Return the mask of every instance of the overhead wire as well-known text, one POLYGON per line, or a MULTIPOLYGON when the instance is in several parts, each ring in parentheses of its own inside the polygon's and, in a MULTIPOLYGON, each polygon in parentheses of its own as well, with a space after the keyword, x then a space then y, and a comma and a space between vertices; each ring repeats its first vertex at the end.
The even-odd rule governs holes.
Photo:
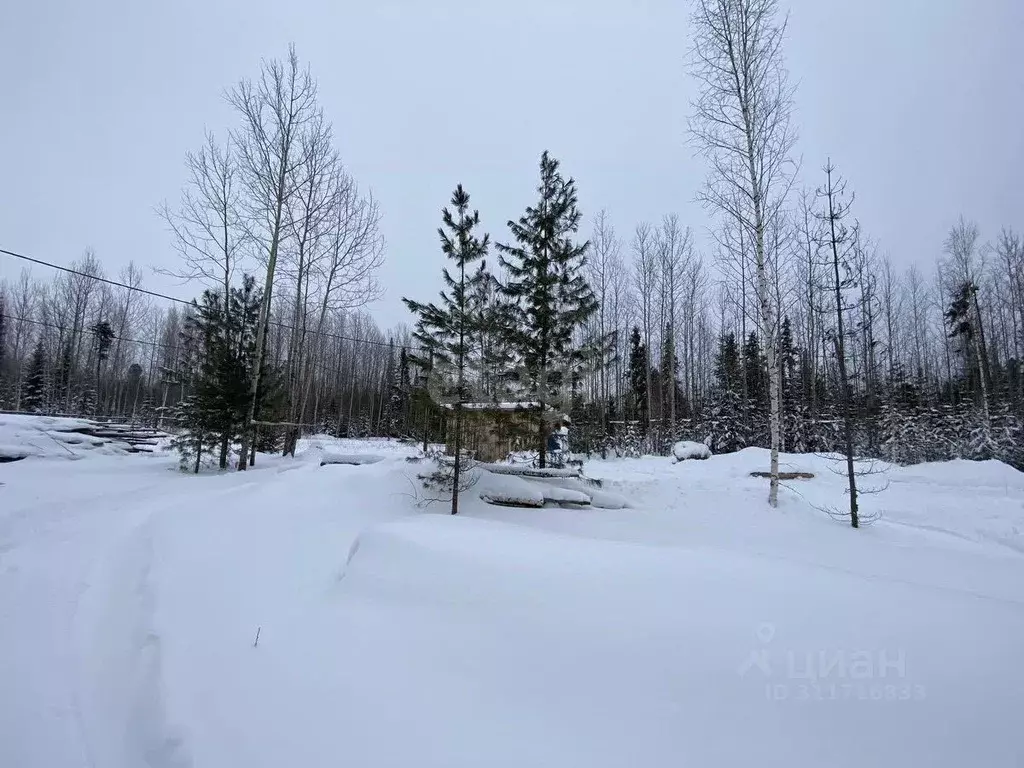
MULTIPOLYGON (((194 302, 96 275, 92 275, 78 270, 6 249, 0 247, 0 253, 21 260, 117 287, 191 307, 195 306, 194 302)), ((396 346, 391 342, 363 339, 331 332, 322 331, 319 335, 324 338, 328 338, 360 344, 366 344, 384 347, 396 346)), ((294 326, 276 320, 268 319, 267 324, 294 332, 314 333, 308 329, 298 329, 294 326)), ((411 352, 420 348, 398 345, 411 352)), ((138 341, 138 343, 154 343, 138 341)))
MULTIPOLYGON (((123 337, 115 335, 109 338, 115 341, 119 341, 143 345, 147 345, 163 349, 169 349, 177 353, 181 348, 178 344, 174 344, 133 338, 123 337)), ((25 322, 32 324, 66 332, 72 332, 74 329, 65 325, 60 325, 53 323, 12 315, 6 315, 5 317, 11 320, 25 322)), ((337 373, 336 368, 328 368, 322 363, 316 363, 313 368, 323 373, 337 373)))

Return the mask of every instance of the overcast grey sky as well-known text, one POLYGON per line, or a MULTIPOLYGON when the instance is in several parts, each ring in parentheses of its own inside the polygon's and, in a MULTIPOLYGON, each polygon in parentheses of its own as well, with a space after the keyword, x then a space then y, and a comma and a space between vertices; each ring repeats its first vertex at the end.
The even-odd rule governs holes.
MULTIPOLYGON (((235 120, 221 98, 225 87, 258 71, 260 57, 281 57, 292 41, 319 81, 323 106, 334 124, 342 156, 356 179, 380 199, 388 248, 382 276, 388 295, 371 309, 383 327, 408 319, 400 296, 428 298, 436 288, 441 261, 435 230, 454 184, 464 183, 494 239, 506 239, 505 222, 533 200, 539 154, 548 148, 577 179, 585 218, 605 207, 624 240, 638 221, 676 211, 704 243, 709 217, 693 200, 705 172, 686 142, 685 122, 695 85, 685 72, 689 4, 683 0, 363 1, 177 0, 169 3, 12 1, 5 6, 0 69, 0 246, 67 265, 91 245, 111 273, 133 259, 143 265, 167 265, 177 257, 153 206, 177 198, 184 177, 183 154, 202 143, 204 127, 221 134, 235 120)), ((791 10, 787 62, 797 84, 797 117, 804 176, 810 182, 829 153, 858 193, 856 215, 898 265, 931 264, 949 227, 961 213, 977 221, 988 239, 1003 225, 1024 228, 1024 67, 1019 56, 1024 33, 1024 2, 1012 0, 781 0, 791 10)), ((189 298, 197 291, 148 275, 147 285, 189 298)), ((0 254, 0 277, 16 275, 22 265, 0 254)))

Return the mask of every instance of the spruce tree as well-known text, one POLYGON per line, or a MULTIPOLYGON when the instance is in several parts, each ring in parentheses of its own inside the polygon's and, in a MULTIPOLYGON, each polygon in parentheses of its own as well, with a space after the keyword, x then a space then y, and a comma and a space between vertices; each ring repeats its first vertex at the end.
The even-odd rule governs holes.
POLYGON ((755 332, 750 332, 743 348, 743 366, 746 373, 746 384, 747 398, 743 405, 744 411, 744 425, 750 436, 750 445, 765 447, 769 444, 768 423, 767 415, 769 406, 769 380, 766 358, 762 353, 759 338, 755 332))
POLYGON ((406 348, 404 346, 400 352, 397 373, 398 379, 397 386, 401 404, 401 408, 397 410, 398 418, 399 434, 403 436, 409 433, 410 405, 410 390, 412 382, 410 371, 410 363, 406 348))
MULTIPOLYGON (((232 288, 226 304, 222 292, 206 290, 185 321, 182 335, 183 349, 189 350, 192 387, 192 395, 179 407, 178 422, 185 434, 176 446, 182 452, 183 464, 199 469, 201 456, 211 443, 219 447, 218 465, 226 469, 230 445, 241 438, 240 430, 249 407, 255 352, 256 327, 261 298, 253 277, 245 275, 240 287, 232 288)), ((276 382, 272 373, 267 371, 258 395, 264 405, 276 382)), ((257 409, 260 417, 263 409, 257 409)))
MULTIPOLYGON (((53 384, 54 395, 64 404, 65 409, 70 410, 70 406, 73 396, 73 342, 70 338, 60 349, 60 360, 55 380, 53 384)), ((58 409, 62 406, 57 405, 58 409)))
POLYGON ((513 350, 520 386, 536 404, 538 452, 541 466, 545 466, 547 435, 546 412, 552 405, 570 398, 573 374, 592 363, 607 346, 608 339, 595 339, 590 344, 573 345, 575 333, 598 309, 597 300, 583 276, 589 242, 575 243, 574 238, 580 228, 581 215, 577 203, 577 186, 574 179, 562 177, 557 161, 546 152, 541 157, 541 181, 537 188, 540 198, 536 206, 529 206, 518 220, 508 222, 515 243, 498 245, 509 278, 502 290, 508 299, 513 321, 507 324, 509 346, 513 350))
MULTIPOLYGON (((262 290, 251 275, 243 275, 241 286, 231 288, 229 311, 224 321, 226 336, 221 372, 223 377, 222 388, 221 467, 226 467, 227 450, 231 442, 241 442, 244 420, 250 405, 252 379, 255 375, 257 329, 262 298, 262 290)), ((284 400, 281 371, 275 367, 272 360, 264 357, 255 412, 256 418, 275 420, 284 415, 284 400)), ((269 448, 263 443, 258 447, 268 452, 277 449, 276 445, 269 448)))
POLYGON ((782 378, 780 390, 781 397, 782 435, 781 449, 791 452, 801 452, 805 450, 806 440, 803 431, 803 418, 801 399, 801 383, 798 372, 799 353, 794 343, 790 319, 785 317, 782 324, 779 342, 779 357, 780 373, 782 378))
POLYGON ((744 365, 747 377, 746 383, 748 398, 752 407, 759 410, 767 407, 767 397, 768 379, 765 359, 761 352, 760 342, 756 333, 751 331, 746 341, 743 351, 744 365))
POLYGON ((177 432, 171 442, 172 448, 178 452, 181 470, 198 474, 204 456, 212 456, 219 442, 217 434, 210 427, 216 416, 204 407, 200 397, 194 394, 185 397, 177 403, 173 411, 177 432))
POLYGON ((181 342, 183 353, 183 396, 173 410, 177 434, 171 445, 180 455, 181 470, 198 473, 205 455, 212 456, 221 439, 217 428, 222 422, 218 375, 225 344, 224 298, 222 293, 206 290, 199 303, 194 302, 182 325, 181 342), (187 385, 189 392, 184 394, 187 385))
POLYGON ((451 514, 457 514, 462 465, 462 424, 463 406, 468 397, 467 370, 471 364, 472 337, 477 324, 472 302, 473 275, 468 269, 487 254, 489 236, 478 237, 474 231, 479 225, 479 212, 470 210, 470 197, 460 183, 452 194, 451 207, 442 209, 442 226, 438 230, 442 251, 455 265, 455 275, 446 267, 441 270, 446 289, 440 293, 440 304, 424 304, 407 298, 403 299, 408 308, 419 317, 414 337, 428 353, 433 372, 454 384, 454 389, 450 398, 454 411, 454 460, 452 484, 451 514))
POLYGON ((665 435, 670 443, 676 440, 676 425, 673 421, 673 416, 678 418, 679 414, 674 408, 674 404, 682 402, 683 394, 679 388, 679 369, 674 332, 671 323, 666 323, 664 331, 661 364, 661 370, 663 374, 663 386, 662 403, 669 403, 669 423, 666 428, 665 435), (670 391, 675 386, 675 392, 670 391))
POLYGON ((35 346, 23 388, 21 403, 24 410, 34 412, 42 411, 46 400, 47 380, 46 376, 47 360, 42 340, 40 339, 35 346))
POLYGON ((714 369, 715 385, 719 390, 738 393, 742 391, 743 383, 743 368, 739 349, 734 332, 727 332, 721 338, 719 344, 719 350, 716 357, 714 369))
POLYGON ((962 342, 961 350, 968 373, 968 387, 973 394, 979 412, 971 417, 972 425, 968 451, 971 457, 990 458, 997 449, 991 433, 991 426, 989 373, 986 363, 977 300, 978 286, 971 282, 964 282, 958 286, 950 306, 944 315, 950 328, 949 336, 962 342))
POLYGON ((102 364, 108 359, 110 350, 115 334, 109 322, 101 319, 89 328, 93 336, 93 347, 96 357, 94 386, 95 384, 95 398, 94 407, 98 409, 100 398, 100 380, 102 364))
POLYGON ((396 372, 396 365, 394 349, 394 338, 388 338, 388 350, 382 382, 381 411, 378 417, 378 426, 376 434, 389 437, 393 436, 391 427, 394 420, 392 411, 393 405, 393 394, 396 372))
POLYGON ((629 369, 628 373, 631 402, 630 414, 640 422, 642 434, 646 434, 649 420, 649 415, 647 411, 647 350, 642 341, 641 333, 638 326, 634 326, 630 336, 629 369))
MULTIPOLYGON (((255 413, 257 420, 273 422, 283 421, 288 417, 289 409, 284 370, 280 366, 275 366, 271 356, 263 356, 255 413)), ((249 466, 254 466, 256 451, 271 454, 282 451, 286 439, 290 440, 285 431, 279 427, 262 427, 257 431, 257 436, 251 443, 248 461, 249 466)), ((253 339, 253 353, 247 361, 247 373, 251 376, 255 360, 255 339, 253 339)), ((258 322, 258 316, 254 319, 258 322)))
POLYGON ((708 443, 715 453, 727 453, 740 450, 748 445, 748 438, 743 416, 742 392, 743 388, 743 368, 739 348, 734 333, 728 332, 721 337, 714 367, 714 380, 707 416, 705 420, 709 435, 708 443))
POLYGON ((503 288, 514 317, 507 330, 509 345, 515 354, 520 385, 536 404, 535 410, 539 464, 545 466, 547 427, 545 412, 552 405, 570 399, 574 373, 595 360, 608 345, 608 339, 596 339, 588 344, 574 346, 576 331, 598 310, 598 302, 582 274, 590 242, 574 243, 580 222, 575 179, 564 178, 559 170, 559 162, 544 151, 540 163, 539 202, 529 207, 518 220, 508 222, 515 244, 498 244, 502 264, 509 277, 503 288))
POLYGON ((386 412, 385 428, 387 436, 396 437, 405 437, 408 431, 409 393, 409 362, 406 350, 403 346, 399 354, 398 365, 394 368, 392 376, 389 382, 389 400, 386 412))
POLYGON ((514 354, 509 342, 508 327, 516 321, 513 309, 507 297, 503 294, 496 278, 488 271, 485 263, 481 262, 480 266, 473 279, 472 301, 477 321, 473 340, 479 365, 479 386, 481 399, 504 400, 511 370, 514 360, 514 354))

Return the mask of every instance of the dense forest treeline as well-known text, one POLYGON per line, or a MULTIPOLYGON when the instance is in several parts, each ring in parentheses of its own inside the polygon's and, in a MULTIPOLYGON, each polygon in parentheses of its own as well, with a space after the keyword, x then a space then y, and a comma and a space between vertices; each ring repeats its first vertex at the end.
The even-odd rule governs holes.
MULTIPOLYGON (((856 405, 858 450, 900 462, 997 456, 1018 465, 1024 387, 1020 358, 1024 335, 1024 243, 1008 228, 987 241, 970 221, 954 222, 932 270, 894 268, 891 257, 860 233, 847 265, 849 288, 861 296, 847 347, 856 405), (983 429, 986 404, 991 428, 983 429)), ((692 235, 671 215, 655 226, 640 223, 624 243, 603 211, 594 221, 586 276, 600 307, 580 332, 580 337, 612 336, 606 357, 581 377, 570 406, 577 449, 662 452, 673 438, 707 439, 717 452, 767 445, 767 372, 762 337, 744 309, 753 292, 734 274, 727 250, 710 260, 695 251, 692 235)), ((96 280, 107 276, 96 254, 89 252, 69 265, 80 274, 58 272, 44 280, 38 267, 0 286, 0 405, 3 409, 122 418, 168 428, 170 413, 189 392, 187 324, 194 310, 139 293, 144 273, 133 264, 112 278, 126 288, 96 280)), ((342 435, 403 434, 420 437, 425 423, 437 434, 437 414, 424 418, 425 387, 416 385, 415 345, 407 329, 381 330, 363 308, 328 313, 308 376, 310 395, 304 423, 342 435)), ((835 357, 828 340, 836 330, 818 307, 821 269, 815 233, 794 224, 784 318, 779 346, 783 372, 784 448, 794 452, 837 449, 839 392, 835 357)), ((291 330, 296 299, 282 287, 271 314, 267 356, 274 368, 285 370, 299 337, 291 330)), ((484 368, 473 397, 484 400, 502 396, 484 368)), ((483 307, 495 293, 493 285, 477 285, 483 307)), ((273 418, 288 421, 283 407, 273 418)), ((300 310, 299 327, 309 318, 300 310)))
MULTIPOLYGON (((761 91, 732 91, 720 79, 721 27, 714 13, 756 6, 769 17, 777 8, 773 0, 732 0, 698 4, 693 72, 703 86, 690 131, 711 162, 701 199, 715 216, 708 239, 673 213, 616 229, 612 212, 600 210, 583 218, 588 195, 544 152, 537 200, 525 213, 493 211, 510 217, 508 231, 483 233, 461 186, 443 217, 438 262, 449 256, 443 307, 408 299, 413 327, 379 328, 368 309, 382 292, 375 275, 385 253, 379 204, 351 178, 334 146, 333 130, 318 103, 316 82, 295 56, 264 63, 256 80, 242 80, 227 93, 238 122, 223 138, 210 135, 186 160, 190 177, 177 202, 159 208, 181 261, 166 273, 200 284, 203 293, 188 304, 146 292, 144 268, 134 264, 112 275, 89 249, 60 269, 35 266, 0 284, 0 408, 131 420, 187 433, 182 450, 198 462, 203 454, 227 465, 236 444, 245 464, 256 448, 293 450, 299 432, 437 438, 454 408, 471 401, 530 401, 571 415, 575 451, 665 452, 675 439, 705 439, 716 453, 769 444, 786 451, 843 451, 906 463, 951 458, 1000 458, 1022 468, 1021 425, 1024 418, 1024 242, 1016 231, 982 232, 967 218, 951 221, 948 232, 922 233, 923 254, 891 254, 857 221, 856 198, 830 160, 819 173, 799 172, 791 159, 796 137, 788 121, 793 92, 780 75, 761 91), (769 126, 742 122, 767 112, 776 116, 769 126), (743 141, 744 131, 771 138, 758 145, 743 141)), ((749 73, 780 73, 780 27, 761 26, 764 42, 736 65, 749 73)))

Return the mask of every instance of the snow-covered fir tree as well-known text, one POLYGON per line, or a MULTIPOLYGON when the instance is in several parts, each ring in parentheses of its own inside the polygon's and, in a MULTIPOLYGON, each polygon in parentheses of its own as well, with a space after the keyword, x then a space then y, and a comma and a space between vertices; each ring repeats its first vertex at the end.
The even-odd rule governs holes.
POLYGON ((454 434, 451 494, 451 514, 457 514, 463 464, 462 448, 463 408, 469 397, 467 375, 472 364, 473 334, 479 324, 474 307, 472 266, 485 257, 489 246, 489 236, 475 234, 481 220, 478 211, 470 209, 470 197, 460 183, 453 193, 450 207, 442 210, 442 226, 438 230, 443 254, 454 263, 453 268, 443 267, 442 274, 446 289, 440 293, 440 303, 422 303, 404 297, 405 304, 418 318, 414 336, 426 354, 443 397, 451 404, 454 414, 452 429, 454 434))
POLYGON ((212 465, 215 460, 220 437, 213 430, 211 425, 216 419, 216 415, 205 409, 199 397, 194 394, 186 397, 176 404, 173 415, 176 431, 171 443, 172 448, 179 454, 179 465, 182 471, 198 474, 202 467, 212 465))
POLYGON ((385 429, 388 436, 395 437, 403 437, 409 434, 410 386, 410 377, 409 359, 405 346, 399 352, 398 363, 393 369, 391 378, 389 382, 388 402, 385 412, 385 429))
POLYGON ((23 385, 21 403, 23 409, 30 412, 37 412, 43 410, 46 403, 48 386, 47 375, 47 361, 42 339, 36 344, 33 352, 25 381, 23 385))
POLYGON ((565 408, 570 402, 574 374, 601 356, 610 341, 606 338, 591 339, 589 343, 577 344, 576 331, 598 310, 598 303, 583 274, 589 242, 576 242, 581 215, 577 206, 576 181, 561 174, 558 161, 545 150, 540 162, 539 200, 518 219, 507 222, 515 242, 497 245, 508 279, 502 287, 514 320, 507 325, 507 339, 514 356, 519 385, 527 399, 535 402, 537 445, 540 466, 545 466, 547 434, 546 408, 565 408))
POLYGON ((641 434, 646 434, 649 424, 647 380, 647 370, 648 350, 643 342, 639 326, 634 326, 630 336, 628 379, 630 397, 627 418, 638 421, 641 434))
POLYGON ((206 290, 186 319, 182 342, 194 355, 191 366, 191 393, 176 415, 182 433, 176 445, 181 453, 183 465, 199 472, 202 453, 210 453, 209 442, 214 439, 218 448, 217 463, 221 469, 227 468, 231 445, 239 439, 245 413, 249 406, 251 376, 255 357, 255 344, 260 298, 254 279, 246 274, 240 287, 232 289, 227 301, 221 292, 206 290))
POLYGON ((740 450, 748 445, 742 397, 743 379, 743 368, 739 348, 734 334, 730 332, 723 335, 720 341, 714 369, 715 378, 704 426, 706 442, 715 453, 728 453, 740 450))

